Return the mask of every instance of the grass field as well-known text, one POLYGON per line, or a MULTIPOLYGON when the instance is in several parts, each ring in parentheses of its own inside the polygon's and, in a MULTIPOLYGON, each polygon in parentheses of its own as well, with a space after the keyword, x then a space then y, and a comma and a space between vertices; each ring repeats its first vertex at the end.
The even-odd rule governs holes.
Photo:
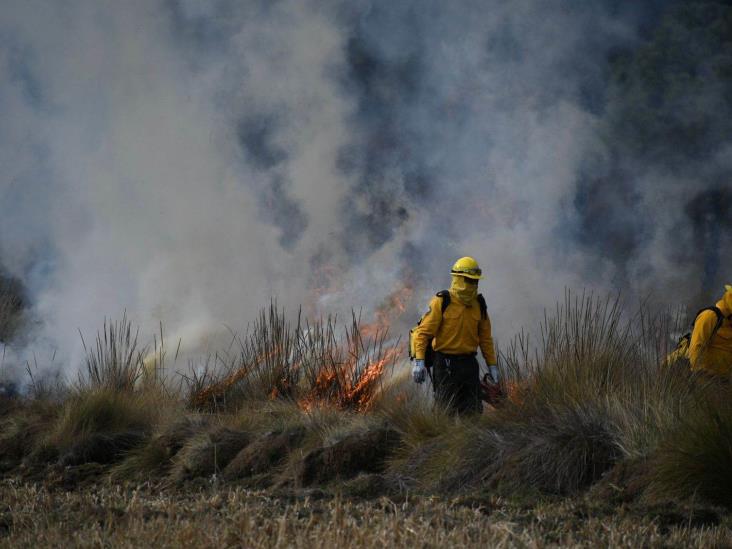
POLYGON ((545 320, 537 349, 518 337, 501 356, 506 403, 477 417, 453 417, 433 405, 426 390, 409 382, 407 369, 394 369, 399 351, 377 330, 365 330, 356 319, 341 333, 333 320, 289 323, 275 307, 265 310, 236 348, 190 372, 177 387, 162 376, 167 351, 160 344, 152 352, 140 346, 128 320, 105 324, 94 344, 87 347, 86 367, 75 382, 53 387, 35 379, 27 395, 0 399, 0 544, 7 545, 179 546, 183 543, 207 546, 483 546, 606 545, 629 546, 728 546, 732 544, 732 402, 729 384, 692 375, 685 364, 663 365, 671 329, 663 317, 624 314, 617 302, 570 296, 545 320))
POLYGON ((104 483, 69 491, 6 481, 3 485, 3 509, 0 513, 0 546, 17 547, 85 546, 102 547, 172 547, 189 546, 214 547, 487 547, 602 546, 635 547, 665 546, 688 547, 723 547, 732 544, 729 518, 705 508, 670 509, 666 506, 613 506, 586 498, 540 500, 524 505, 493 496, 448 499, 417 496, 396 498, 355 499, 329 495, 317 490, 283 494, 214 485, 180 490, 161 489, 150 484, 134 487, 104 483))

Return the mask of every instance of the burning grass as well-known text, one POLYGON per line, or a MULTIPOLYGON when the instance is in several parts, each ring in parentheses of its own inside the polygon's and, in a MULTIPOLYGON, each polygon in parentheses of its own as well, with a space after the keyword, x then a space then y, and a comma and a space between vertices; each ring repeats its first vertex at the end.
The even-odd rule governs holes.
POLYGON ((222 370, 208 369, 188 379, 181 397, 159 383, 119 383, 126 363, 136 372, 139 354, 127 322, 97 340, 93 373, 60 401, 19 401, 7 408, 0 429, 0 463, 6 474, 46 480, 67 487, 76 485, 90 463, 114 482, 162 482, 165 486, 223 484, 296 493, 316 487, 326 491, 404 498, 408 494, 463 496, 488 492, 495 495, 574 498, 599 494, 633 494, 632 501, 646 502, 674 500, 732 506, 730 435, 732 428, 730 385, 702 380, 680 365, 662 366, 670 331, 663 317, 625 316, 617 301, 570 296, 544 321, 538 348, 533 350, 522 335, 500 355, 500 364, 509 398, 500 409, 489 409, 480 417, 457 418, 434 406, 428 388, 412 384, 407 367, 393 369, 398 360, 396 343, 383 336, 364 338, 356 315, 340 335, 332 318, 310 324, 299 317, 290 324, 274 305, 264 311, 244 338, 234 338, 236 355, 227 350, 214 360, 222 370))
POLYGON ((296 402, 305 410, 320 406, 332 406, 342 410, 366 411, 370 408, 379 389, 382 377, 400 357, 398 343, 387 341, 387 329, 373 329, 371 338, 364 337, 360 321, 354 313, 351 324, 339 335, 336 318, 330 317, 314 323, 304 322, 299 315, 294 325, 287 321, 283 312, 273 303, 268 309, 263 310, 251 329, 243 338, 235 337, 238 348, 237 356, 214 360, 214 368, 208 361, 200 371, 194 371, 188 379, 188 400, 193 408, 201 410, 231 411, 251 400, 286 400, 296 402), (214 371, 216 363, 222 365, 219 372, 214 371))

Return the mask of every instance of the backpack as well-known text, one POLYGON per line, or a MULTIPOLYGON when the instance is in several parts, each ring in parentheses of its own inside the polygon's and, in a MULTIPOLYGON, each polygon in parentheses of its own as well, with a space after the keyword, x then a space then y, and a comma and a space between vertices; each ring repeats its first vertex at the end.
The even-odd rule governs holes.
MULTIPOLYGON (((408 353, 410 360, 416 359, 416 349, 415 345, 416 341, 415 334, 416 330, 423 320, 424 315, 413 328, 409 330, 408 347, 408 353)), ((448 290, 442 290, 435 295, 441 298, 441 312, 443 315, 450 304, 451 298, 448 290)), ((427 346, 425 353, 425 367, 430 371, 434 361, 434 352, 431 341, 427 346)), ((477 300, 480 308, 481 316, 483 320, 487 319, 487 306, 484 298, 481 294, 477 294, 477 300)))
MULTIPOLYGON (((710 341, 721 327, 725 319, 725 318, 721 310, 715 306, 704 308, 698 311, 691 325, 690 331, 681 336, 678 341, 677 345, 673 352, 666 357, 666 364, 670 364, 681 358, 688 358, 688 352, 690 345, 693 329, 697 319, 700 314, 708 310, 713 311, 717 317, 717 321, 710 337, 710 341)), ((726 319, 732 321, 732 314, 726 319)))

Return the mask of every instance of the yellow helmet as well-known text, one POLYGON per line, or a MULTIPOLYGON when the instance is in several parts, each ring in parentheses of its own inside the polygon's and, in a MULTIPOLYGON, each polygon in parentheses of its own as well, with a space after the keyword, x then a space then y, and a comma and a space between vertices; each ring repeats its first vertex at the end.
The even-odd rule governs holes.
POLYGON ((457 260, 453 266, 451 272, 454 275, 458 275, 477 280, 482 278, 482 272, 476 260, 472 257, 466 256, 457 260))
POLYGON ((728 284, 724 286, 726 287, 725 288, 726 292, 732 292, 732 284, 728 284))

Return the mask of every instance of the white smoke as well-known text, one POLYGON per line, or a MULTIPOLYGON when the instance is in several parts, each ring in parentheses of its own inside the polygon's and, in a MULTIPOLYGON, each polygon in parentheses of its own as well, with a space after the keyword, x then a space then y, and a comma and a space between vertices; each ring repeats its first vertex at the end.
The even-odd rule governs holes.
MULTIPOLYGON (((2 80, 3 125, 0 150, 3 158, 0 258, 23 280, 36 262, 50 262, 46 272, 30 285, 36 314, 43 322, 42 333, 59 348, 62 359, 78 364, 80 345, 77 329, 93 334, 105 316, 118 317, 125 310, 151 334, 161 319, 170 333, 190 332, 188 325, 218 330, 225 324, 241 328, 274 295, 282 304, 294 307, 306 292, 308 257, 333 229, 339 186, 332 159, 344 135, 343 119, 349 107, 328 81, 327 68, 339 59, 340 36, 323 15, 296 1, 272 8, 264 26, 262 17, 244 21, 231 40, 231 50, 197 70, 188 63, 173 37, 164 2, 76 2, 18 2, 0 15, 3 35, 13 42, 2 50, 2 73, 13 73, 12 63, 22 64, 42 96, 34 105, 21 78, 2 80), (289 157, 284 175, 293 180, 292 196, 308 215, 308 228, 298 246, 288 251, 278 244, 278 228, 267 222, 268 213, 257 200, 254 183, 268 174, 250 170, 231 141, 232 117, 268 109, 286 113, 288 130, 277 136, 289 157), (22 53, 23 59, 10 59, 14 50, 22 53)), ((198 3, 188 3, 184 9, 198 9, 198 3)))
POLYGON ((565 286, 611 289, 613 267, 586 257, 562 231, 574 221, 570 202, 579 165, 588 150, 603 152, 597 134, 599 115, 582 103, 579 81, 594 89, 601 87, 598 62, 610 47, 635 40, 627 14, 611 17, 599 6, 560 10, 561 3, 534 2, 396 3, 298 1, 90 0, 5 2, 0 21, 0 263, 28 285, 39 328, 29 348, 43 344, 57 351, 57 361, 74 369, 80 362, 81 343, 76 330, 93 335, 105 317, 118 318, 124 310, 151 335, 162 321, 169 336, 197 342, 207 334, 241 330, 272 297, 292 311, 300 304, 319 304, 321 312, 374 308, 407 272, 416 273, 416 291, 407 316, 416 318, 431 294, 448 284, 450 263, 462 255, 475 255, 487 273, 483 286, 499 342, 535 320, 562 295, 565 286), (329 290, 325 296, 315 297, 315 287, 329 290))

